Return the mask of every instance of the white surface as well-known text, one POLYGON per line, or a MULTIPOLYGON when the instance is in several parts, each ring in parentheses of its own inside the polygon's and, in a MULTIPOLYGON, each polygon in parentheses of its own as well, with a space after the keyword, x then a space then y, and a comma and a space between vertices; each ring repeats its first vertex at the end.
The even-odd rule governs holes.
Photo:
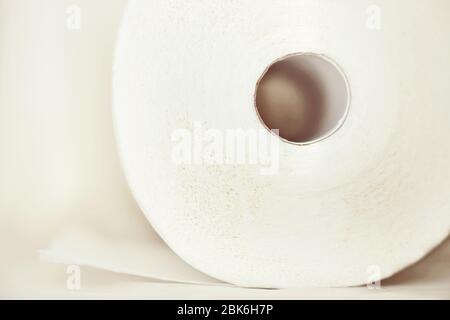
POLYGON ((160 281, 205 285, 224 284, 217 280, 208 277, 186 264, 162 243, 157 241, 130 242, 123 239, 110 238, 106 238, 86 230, 67 230, 62 236, 57 238, 49 248, 40 251, 40 255, 43 260, 69 265, 80 265, 113 272, 117 273, 133 275, 160 281))
MULTIPOLYGON (((450 299, 450 241, 445 244, 420 263, 390 279, 382 282, 382 287, 378 290, 370 290, 366 287, 348 288, 311 288, 276 290, 268 290, 246 289, 227 286, 204 286, 158 282, 151 279, 142 278, 110 273, 85 267, 81 267, 82 275, 82 285, 80 290, 72 291, 67 289, 66 284, 67 277, 65 266, 33 263, 28 263, 26 267, 19 268, 13 277, 11 273, 8 279, 2 283, 1 293, 3 297, 14 298, 34 298, 95 299, 101 298, 110 299, 122 298, 127 299, 450 299)), ((114 262, 116 266, 121 265, 120 259, 114 262)), ((97 261, 103 259, 100 253, 97 261)))
POLYGON ((378 1, 383 14, 382 29, 376 32, 365 27, 364 20, 369 2, 359 0, 335 1, 299 0, 276 2, 270 0, 225 2, 221 0, 196 1, 132 0, 128 9, 120 36, 114 76, 114 109, 119 145, 130 186, 149 220, 169 246, 189 264, 211 276, 236 285, 251 287, 353 286, 367 283, 369 267, 377 265, 383 278, 389 277, 420 259, 448 236, 450 229, 450 117, 447 94, 450 90, 450 44, 448 40, 450 2, 438 0, 431 3, 418 0, 378 1), (338 132, 326 140, 305 147, 284 143, 280 144, 280 171, 272 176, 261 175, 259 165, 178 165, 172 160, 173 134, 178 129, 195 130, 196 123, 201 123, 205 129, 227 129, 260 130, 262 126, 254 109, 254 88, 261 74, 276 59, 295 52, 310 52, 327 55, 339 64, 349 81, 353 97, 347 121, 338 132))
POLYGON ((62 250, 65 256, 80 258, 81 262, 104 269, 149 275, 149 270, 142 271, 141 260, 151 264, 152 253, 146 250, 156 246, 165 250, 129 194, 117 160, 111 124, 110 97, 112 54, 116 32, 124 1, 115 0, 75 1, 51 0, 0 0, 0 254, 0 298, 186 298, 294 298, 449 298, 450 268, 449 243, 417 266, 384 283, 382 291, 370 291, 365 288, 341 289, 257 290, 158 283, 151 279, 114 274, 82 266, 82 288, 78 291, 70 291, 66 286, 67 277, 65 265, 40 262, 37 250, 46 248, 62 250), (82 10, 82 29, 78 32, 68 32, 65 26, 65 9, 68 4, 79 4, 82 10), (91 231, 86 239, 72 238, 80 246, 63 247, 71 229, 77 226, 91 231), (123 250, 116 255, 111 253, 126 245, 133 246, 132 258, 123 250), (95 261, 88 261, 96 251, 95 261))

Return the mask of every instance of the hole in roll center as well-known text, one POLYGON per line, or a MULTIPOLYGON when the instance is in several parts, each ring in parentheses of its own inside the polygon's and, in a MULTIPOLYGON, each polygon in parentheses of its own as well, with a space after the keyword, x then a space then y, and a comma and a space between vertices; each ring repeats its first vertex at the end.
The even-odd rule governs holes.
POLYGON ((337 64, 327 57, 322 55, 309 53, 298 53, 289 55, 277 60, 269 66, 257 82, 255 96, 255 106, 260 119, 265 127, 270 130, 278 129, 280 138, 288 142, 298 144, 311 144, 322 140, 332 135, 341 128, 347 116, 350 102, 350 93, 347 79, 337 64))

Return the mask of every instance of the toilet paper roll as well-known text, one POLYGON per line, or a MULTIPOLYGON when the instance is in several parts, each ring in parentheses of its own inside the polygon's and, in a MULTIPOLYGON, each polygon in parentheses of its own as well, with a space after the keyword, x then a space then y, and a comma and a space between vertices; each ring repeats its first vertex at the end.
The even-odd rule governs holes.
POLYGON ((124 19, 116 54, 114 73, 114 113, 117 137, 124 168, 133 193, 149 220, 168 245, 189 264, 211 276, 237 285, 253 287, 353 286, 390 276, 423 257, 450 234, 450 114, 447 94, 450 90, 450 44, 447 38, 449 1, 423 1, 419 0, 375 1, 348 0, 339 2, 322 0, 238 1, 135 0, 130 2, 124 19), (319 118, 327 125, 309 135, 295 131, 309 125, 300 111, 292 118, 290 103, 308 106, 310 87, 303 85, 304 92, 292 91, 278 80, 273 86, 267 78, 280 76, 281 63, 299 79, 312 77, 324 110, 319 118), (231 141, 245 131, 246 148, 238 149, 231 141), (269 115, 284 110, 278 119, 269 115), (279 129, 280 138, 268 129, 279 129))

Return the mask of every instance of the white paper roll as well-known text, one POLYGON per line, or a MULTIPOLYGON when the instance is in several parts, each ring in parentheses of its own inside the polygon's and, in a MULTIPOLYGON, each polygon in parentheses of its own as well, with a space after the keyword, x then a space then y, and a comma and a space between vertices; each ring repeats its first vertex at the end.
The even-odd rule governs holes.
POLYGON ((132 190, 149 220, 169 246, 188 263, 209 275, 234 284, 253 287, 348 286, 364 284, 376 275, 386 278, 420 259, 449 235, 450 226, 450 112, 447 105, 450 83, 449 2, 445 0, 379 0, 375 3, 361 0, 332 1, 302 0, 270 1, 238 1, 136 0, 131 2, 124 20, 116 55, 114 86, 114 108, 117 136, 124 167, 132 190), (266 129, 255 108, 255 88, 265 71, 277 60, 293 53, 311 53, 331 60, 343 74, 347 83, 349 107, 334 128, 309 141, 295 144, 282 141, 266 129), (259 148, 267 141, 265 157, 240 162, 227 161, 227 136, 238 131, 255 132, 259 148), (222 148, 215 148, 222 137, 222 148), (193 153, 186 156, 187 146, 193 153))

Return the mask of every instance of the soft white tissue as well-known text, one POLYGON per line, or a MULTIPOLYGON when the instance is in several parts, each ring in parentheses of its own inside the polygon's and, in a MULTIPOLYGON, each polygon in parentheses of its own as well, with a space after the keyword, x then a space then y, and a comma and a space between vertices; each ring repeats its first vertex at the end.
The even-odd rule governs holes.
POLYGON ((335 1, 300 0, 278 1, 238 1, 132 0, 124 20, 116 56, 114 84, 114 108, 117 136, 126 173, 135 196, 154 227, 174 251, 193 266, 209 275, 238 285, 264 287, 327 286, 352 286, 366 283, 375 265, 382 278, 388 277, 420 259, 448 236, 450 228, 450 114, 448 100, 450 89, 450 45, 448 38, 450 2, 442 0, 427 2, 419 0, 378 1, 379 26, 373 24, 369 2, 357 0, 335 1), (253 109, 253 95, 256 82, 267 66, 277 58, 293 52, 323 53, 335 60, 347 74, 352 94, 351 110, 344 126, 327 140, 305 147, 282 143, 280 151, 279 173, 274 175, 262 175, 258 166, 178 166, 171 157, 173 132, 181 128, 192 129, 199 121, 205 128, 230 128, 257 129, 262 127, 253 109))

